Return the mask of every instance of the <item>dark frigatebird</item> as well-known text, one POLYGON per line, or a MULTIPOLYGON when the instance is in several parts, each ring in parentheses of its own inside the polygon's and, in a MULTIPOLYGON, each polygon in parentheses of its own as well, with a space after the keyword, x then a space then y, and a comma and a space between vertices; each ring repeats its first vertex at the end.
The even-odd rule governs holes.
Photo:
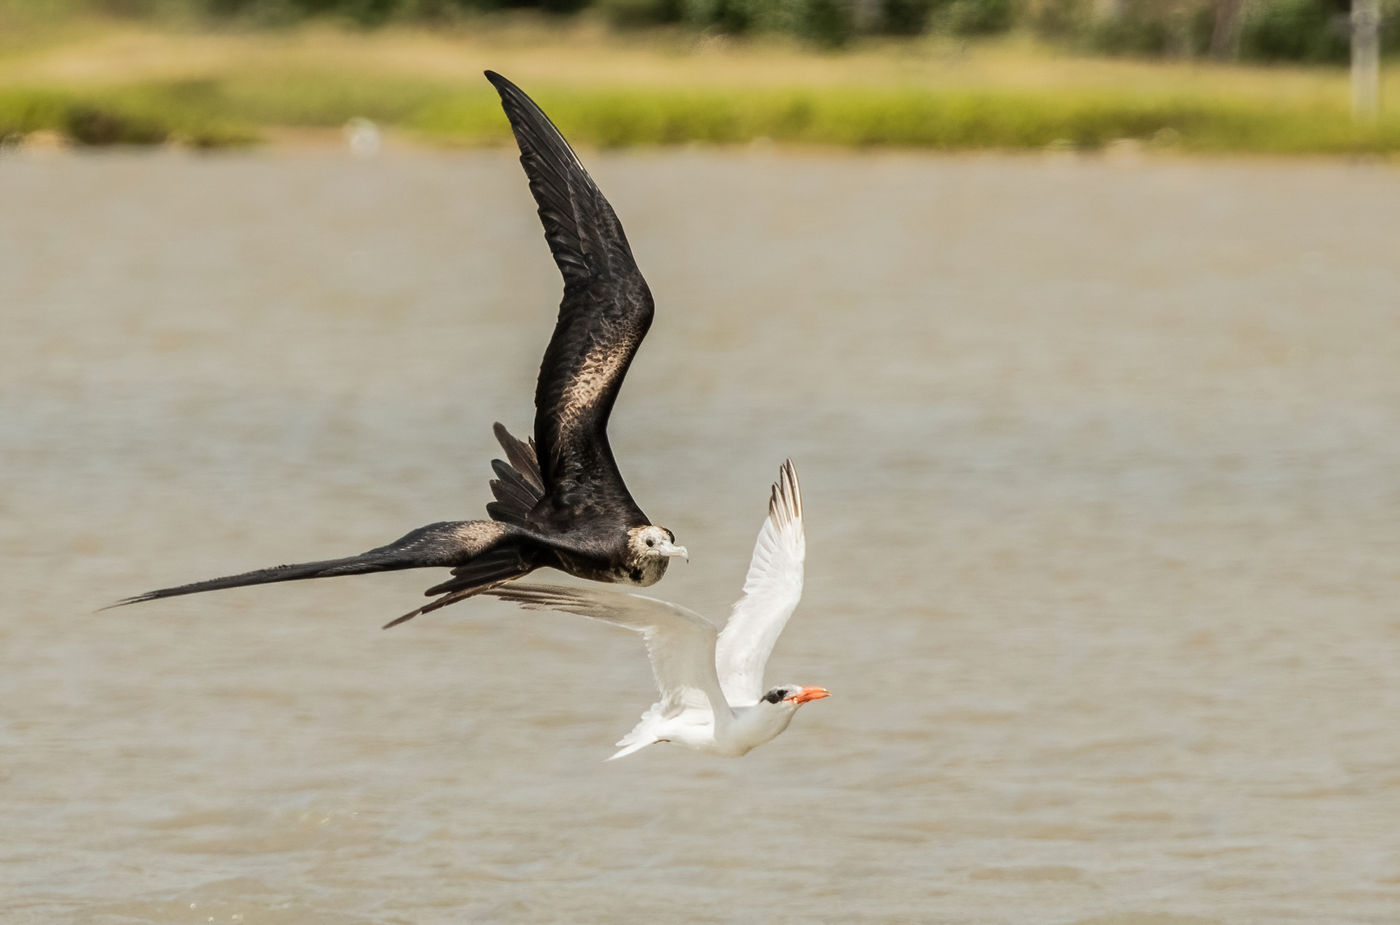
POLYGON ((453 576, 424 592, 437 598, 387 624, 386 628, 549 566, 586 579, 650 586, 661 578, 671 557, 688 555, 668 528, 652 525, 626 488, 609 445, 605 428, 626 372, 653 319, 653 301, 613 209, 555 126, 526 94, 498 73, 484 72, 498 92, 517 142, 550 249, 564 279, 564 292, 554 332, 544 355, 537 384, 534 440, 520 441, 498 423, 494 430, 508 460, 493 460, 491 520, 441 522, 418 528, 394 542, 352 557, 279 566, 152 591, 119 601, 112 606, 219 589, 267 583, 426 567, 451 567, 453 576))

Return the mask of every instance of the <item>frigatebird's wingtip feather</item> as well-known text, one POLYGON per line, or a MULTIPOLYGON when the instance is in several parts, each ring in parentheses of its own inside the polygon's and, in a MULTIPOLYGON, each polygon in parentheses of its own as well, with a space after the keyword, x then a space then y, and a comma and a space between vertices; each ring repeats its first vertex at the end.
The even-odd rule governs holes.
POLYGON ((424 592, 426 596, 441 595, 434 600, 385 624, 382 628, 389 629, 423 614, 439 609, 525 575, 536 567, 524 561, 516 549, 502 548, 453 569, 453 578, 430 588, 424 592))
POLYGON ((505 453, 510 466, 537 494, 543 496, 546 491, 534 439, 530 438, 523 441, 513 435, 498 421, 493 428, 493 432, 505 453))

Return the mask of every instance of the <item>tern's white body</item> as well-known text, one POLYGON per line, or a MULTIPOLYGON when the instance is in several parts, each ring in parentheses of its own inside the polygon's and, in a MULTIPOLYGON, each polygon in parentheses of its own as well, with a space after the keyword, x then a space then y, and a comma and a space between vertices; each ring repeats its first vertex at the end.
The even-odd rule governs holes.
POLYGON ((773 739, 785 730, 795 715, 797 705, 760 703, 735 707, 726 705, 730 716, 717 724, 715 712, 707 706, 685 709, 675 716, 657 715, 656 707, 644 715, 642 720, 630 733, 617 743, 621 748, 611 758, 621 757, 656 742, 670 742, 722 757, 741 757, 754 748, 773 739))
POLYGON ((486 592, 532 609, 555 609, 579 614, 637 631, 644 636, 661 697, 621 741, 615 759, 657 742, 671 742, 724 757, 738 757, 784 732, 802 703, 828 696, 826 689, 787 684, 764 691, 762 675, 772 648, 799 601, 802 592, 805 549, 800 489, 790 460, 784 465, 770 497, 769 514, 759 534, 741 596, 722 632, 702 616, 679 605, 636 594, 554 586, 512 584, 486 592))

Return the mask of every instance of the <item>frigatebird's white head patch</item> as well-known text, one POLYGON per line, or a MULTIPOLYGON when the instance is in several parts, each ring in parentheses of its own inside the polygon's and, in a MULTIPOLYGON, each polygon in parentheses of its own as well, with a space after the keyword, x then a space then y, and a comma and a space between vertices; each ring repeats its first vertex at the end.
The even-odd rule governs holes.
POLYGON ((685 547, 677 545, 673 534, 669 529, 653 525, 630 528, 628 534, 627 567, 629 572, 627 579, 630 583, 646 586, 653 584, 661 578, 670 559, 678 556, 688 560, 688 552, 685 547))

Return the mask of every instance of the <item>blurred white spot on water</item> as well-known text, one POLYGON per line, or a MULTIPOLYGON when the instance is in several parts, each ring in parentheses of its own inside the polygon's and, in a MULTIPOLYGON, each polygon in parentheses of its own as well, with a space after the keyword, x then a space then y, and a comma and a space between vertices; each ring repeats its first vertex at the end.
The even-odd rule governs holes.
POLYGON ((382 141, 382 134, 377 124, 367 118, 356 117, 349 120, 343 129, 349 149, 358 158, 372 158, 380 152, 382 141))

